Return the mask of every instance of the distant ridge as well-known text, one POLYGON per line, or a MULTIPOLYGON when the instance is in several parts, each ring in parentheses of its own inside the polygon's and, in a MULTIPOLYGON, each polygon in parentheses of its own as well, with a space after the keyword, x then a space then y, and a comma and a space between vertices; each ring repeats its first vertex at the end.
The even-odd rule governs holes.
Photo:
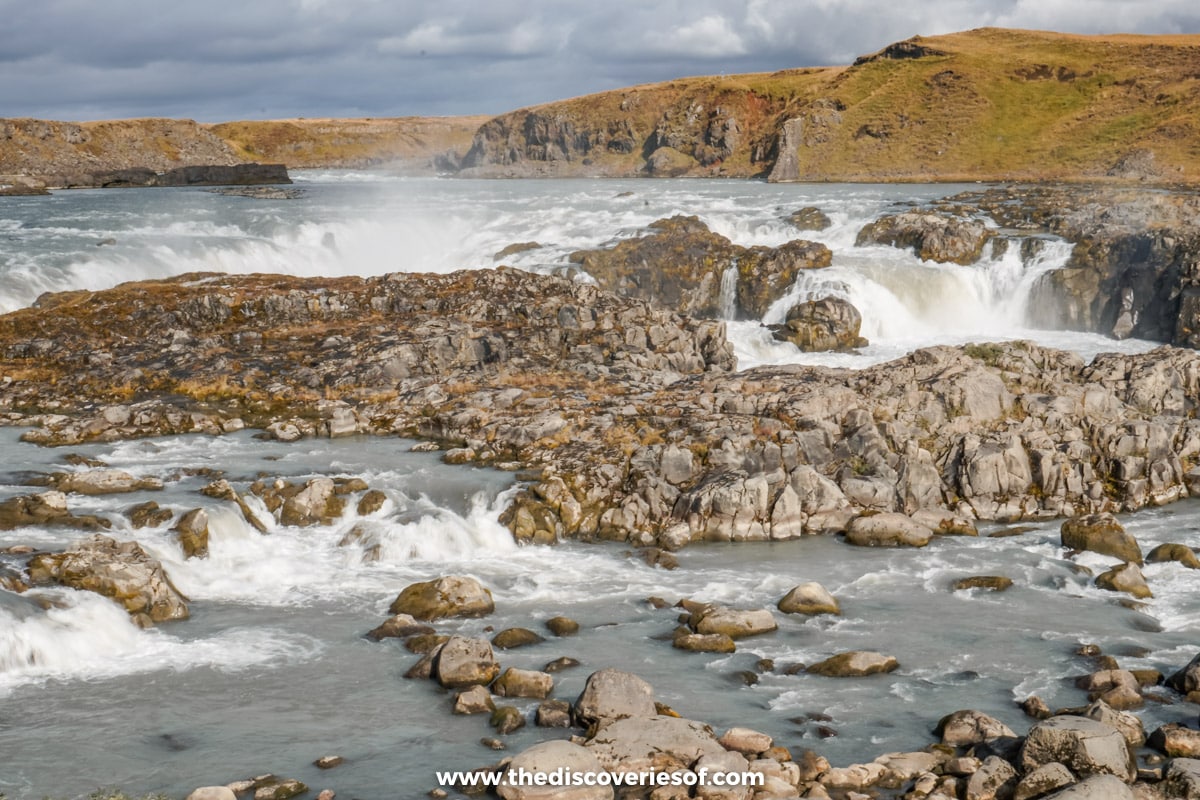
POLYGON ((1200 35, 1079 35, 987 28, 948 35, 907 39, 860 58, 851 66, 797 69, 746 75, 687 78, 590 95, 486 117, 250 121, 203 125, 187 120, 131 120, 75 124, 34 120, 0 120, 0 176, 38 176, 50 182, 77 171, 142 167, 160 170, 194 164, 283 163, 290 167, 386 167, 492 177, 611 176, 673 176, 758 177, 781 181, 1095 181, 1200 184, 1200 35))

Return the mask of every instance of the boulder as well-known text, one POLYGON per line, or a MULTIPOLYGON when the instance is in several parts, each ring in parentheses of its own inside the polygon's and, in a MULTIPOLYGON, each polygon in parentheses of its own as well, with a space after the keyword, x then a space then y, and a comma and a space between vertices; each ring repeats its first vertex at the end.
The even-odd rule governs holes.
POLYGON ((482 713, 490 713, 495 710, 495 704, 490 693, 487 688, 481 685, 475 685, 470 688, 460 692, 456 695, 452 712, 459 715, 468 715, 482 713))
POLYGON ((377 627, 366 634, 366 638, 376 642, 386 638, 407 638, 417 636, 435 634, 435 629, 431 626, 419 622, 409 614, 396 614, 377 627))
POLYGON ((285 525, 294 526, 306 526, 316 524, 329 524, 340 515, 344 504, 343 500, 336 494, 334 481, 329 478, 322 477, 309 480, 300 491, 285 500, 280 511, 280 522, 285 525))
POLYGON ((725 749, 741 753, 746 756, 755 756, 768 750, 773 746, 773 739, 769 735, 747 728, 735 727, 729 729, 719 737, 718 741, 725 749))
POLYGON ((1115 709, 1102 700, 1096 700, 1087 707, 1083 715, 1120 731, 1133 752, 1147 741, 1141 718, 1129 712, 1115 709))
POLYGON ((380 490, 372 489, 364 493, 356 505, 356 514, 361 517, 370 515, 380 510, 388 499, 386 494, 380 490))
POLYGON ((158 503, 154 501, 147 502, 136 505, 127 510, 126 514, 129 519, 133 529, 140 529, 146 527, 158 527, 171 521, 175 514, 169 509, 160 507, 158 503))
POLYGON ((440 649, 432 664, 432 677, 445 688, 463 688, 475 685, 485 685, 494 681, 500 671, 500 666, 495 660, 491 646, 486 640, 452 636, 440 649))
POLYGON ((549 699, 539 704, 535 714, 535 724, 540 727, 565 728, 571 727, 571 705, 563 700, 549 699))
POLYGON ((784 613, 811 615, 829 614, 840 615, 840 606, 837 600, 824 586, 816 582, 807 582, 794 587, 782 598, 778 601, 777 608, 784 613))
POLYGON ((705 755, 717 757, 727 752, 718 742, 709 727, 699 722, 671 716, 653 715, 647 717, 619 719, 602 724, 585 746, 597 758, 604 769, 611 771, 671 771, 687 769, 705 755))
POLYGON ((574 704, 575 717, 584 725, 624 718, 643 718, 655 715, 656 709, 651 685, 634 674, 610 668, 593 673, 588 677, 584 689, 574 704))
POLYGON ((49 491, 36 494, 14 497, 0 503, 0 531, 8 530, 27 525, 61 526, 95 530, 111 528, 109 521, 92 516, 73 516, 67 508, 66 495, 60 491, 49 491))
POLYGON ((545 641, 540 635, 526 628, 508 628, 497 633, 492 640, 493 646, 499 649, 512 649, 539 643, 545 641))
POLYGON ((927 211, 911 211, 882 217, 861 229, 856 239, 856 245, 883 244, 910 249, 923 260, 968 265, 978 261, 988 240, 994 236, 994 231, 981 220, 968 219, 927 211))
POLYGON ((127 472, 111 468, 100 468, 71 473, 59 473, 52 477, 56 489, 63 492, 90 495, 101 495, 132 492, 143 490, 160 490, 164 487, 162 481, 156 478, 138 478, 127 472))
POLYGON ((411 584, 402 591, 390 606, 389 613, 393 614, 408 613, 418 620, 429 621, 453 617, 480 617, 494 612, 494 602, 490 591, 473 578, 460 576, 447 576, 430 581, 411 584))
POLYGON ((237 800, 237 796, 231 789, 226 786, 209 786, 196 788, 187 796, 186 800, 237 800))
POLYGON ((1136 539, 1128 533, 1111 513, 1099 513, 1070 518, 1063 522, 1060 531, 1061 541, 1064 548, 1096 552, 1139 565, 1143 563, 1143 557, 1136 539))
POLYGON ((672 643, 674 648, 692 652, 731 653, 736 652, 736 644, 732 638, 725 633, 703 634, 692 633, 689 628, 681 627, 673 634, 672 643))
POLYGON ((851 521, 847 529, 846 543, 857 546, 872 546, 895 547, 901 546, 922 547, 927 545, 933 536, 933 531, 900 513, 886 512, 877 514, 858 517, 851 521))
POLYGON ((1184 695, 1200 690, 1200 653, 1198 653, 1189 663, 1166 679, 1167 686, 1184 695))
POLYGON ((1115 776, 1104 774, 1087 777, 1075 784, 1046 796, 1042 800, 1134 800, 1134 794, 1124 782, 1115 776))
POLYGON ((769 609, 741 610, 717 606, 704 609, 697 614, 693 614, 690 624, 697 633, 704 635, 723 634, 733 639, 773 632, 779 627, 769 609))
POLYGON ((549 785, 550 776, 557 773, 583 775, 588 774, 595 775, 603 771, 603 767, 595 755, 587 748, 567 741, 555 740, 534 745, 516 756, 509 762, 505 775, 496 791, 503 800, 612 800, 614 793, 612 786, 589 786, 549 785), (521 773, 546 776, 547 785, 538 786, 517 785, 515 777, 521 773))
POLYGON ((1127 593, 1138 599, 1151 598, 1153 595, 1140 568, 1135 563, 1127 562, 1111 569, 1096 577, 1095 584, 1100 588, 1110 591, 1127 593))
POLYGON ((136 542, 122 542, 100 535, 93 535, 62 552, 36 555, 29 561, 28 572, 33 583, 55 582, 76 589, 92 591, 112 599, 122 605, 135 621, 144 626, 165 621, 186 619, 189 615, 186 599, 171 583, 160 562, 152 557, 136 542))
POLYGON ((1137 775, 1135 762, 1126 740, 1118 730, 1095 720, 1072 716, 1056 716, 1032 726, 1021 750, 1020 763, 1025 773, 1050 762, 1060 762, 1080 777, 1103 774, 1113 775, 1130 784, 1137 775))
POLYGON ((934 732, 941 736, 942 744, 954 747, 970 746, 1000 737, 1015 737, 1016 733, 1001 721, 982 712, 973 710, 960 710, 945 716, 938 723, 934 732))
POLYGON ((545 624, 548 630, 556 636, 562 637, 576 634, 580 629, 579 623, 572 619, 562 616, 556 616, 546 621, 545 624))
POLYGON ((955 581, 952 585, 953 591, 961 591, 973 589, 980 589, 997 592, 1006 590, 1013 585, 1012 579, 1004 576, 987 576, 981 575, 967 577, 955 581))
MULTIPOLYGON (((1111 708, 1121 710, 1140 707, 1143 703, 1140 691, 1140 683, 1131 671, 1119 669, 1108 669, 1098 671, 1082 677, 1076 681, 1077 687, 1088 692, 1090 699, 1098 699, 1111 708)), ((1108 721, 1100 718, 1105 715, 1101 713, 1091 717, 1107 723, 1108 721)))
POLYGON ((1007 761, 997 756, 988 756, 969 778, 962 800, 1009 800, 1018 780, 1017 772, 1007 761))
POLYGON ((1172 799, 1179 798, 1183 800, 1200 800, 1200 759, 1184 758, 1174 758, 1168 765, 1165 772, 1163 784, 1166 796, 1172 799))
POLYGON ((1162 726, 1151 733, 1146 742, 1147 746, 1170 757, 1179 758, 1195 759, 1200 758, 1200 730, 1191 729, 1176 723, 1171 723, 1162 726))
POLYGON ((1166 543, 1156 546, 1146 557, 1146 563, 1160 563, 1174 561, 1190 569, 1200 569, 1200 560, 1193 549, 1185 545, 1174 543, 1166 543))
POLYGON ((209 531, 208 526, 209 520, 207 512, 203 509, 198 508, 185 513, 176 524, 174 528, 180 545, 186 558, 204 558, 208 557, 209 531))
POLYGON ((830 217, 817 207, 810 206, 799 209, 786 217, 796 228, 806 231, 819 231, 824 230, 832 224, 830 217))
POLYGON ((802 351, 811 352, 848 350, 865 346, 869 343, 860 334, 862 320, 861 313, 848 301, 834 296, 797 303, 789 309, 783 324, 771 326, 773 337, 778 340, 792 343, 802 351))
POLYGON ((554 680, 552 676, 544 672, 514 668, 510 667, 504 671, 492 686, 492 690, 497 696, 506 697, 544 699, 550 695, 554 685, 554 680))
POLYGON ((1065 766, 1057 762, 1052 762, 1038 767, 1021 778, 1013 793, 1012 800, 1034 800, 1075 783, 1075 777, 1065 766))
POLYGON ((865 651, 850 651, 838 654, 807 668, 807 672, 830 677, 861 677, 879 673, 893 672, 899 665, 895 658, 877 652, 865 651))
POLYGON ((490 717, 489 723, 499 734, 504 735, 524 727, 526 722, 519 709, 512 706, 500 706, 495 708, 490 717))

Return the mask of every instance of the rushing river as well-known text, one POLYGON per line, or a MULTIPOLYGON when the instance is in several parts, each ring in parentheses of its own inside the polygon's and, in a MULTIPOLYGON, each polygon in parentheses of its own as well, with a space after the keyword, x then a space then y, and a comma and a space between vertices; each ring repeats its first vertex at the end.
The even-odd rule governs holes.
MULTIPOLYGON (((116 539, 138 539, 191 600, 191 620, 140 631, 115 604, 90 593, 55 588, 0 594, 0 793, 10 798, 75 797, 104 785, 172 794, 271 771, 364 800, 418 796, 435 785, 433 772, 482 766, 497 756, 478 743, 492 732, 481 717, 452 717, 449 696, 428 683, 400 677, 416 658, 393 640, 373 644, 361 636, 384 619, 389 603, 407 583, 449 573, 473 574, 494 590, 498 612, 484 619, 441 623, 438 630, 476 635, 566 615, 582 622, 581 634, 499 654, 503 665, 535 668, 566 654, 583 665, 558 674, 554 696, 572 700, 591 671, 610 665, 632 670, 653 683, 658 700, 720 729, 739 723, 764 730, 792 749, 814 748, 838 764, 926 745, 938 717, 960 708, 980 708, 1021 729, 1025 723, 1014 702, 1036 693, 1055 707, 1085 702, 1069 677, 1091 669, 1075 648, 1094 641, 1128 667, 1178 668, 1195 654, 1200 608, 1195 579, 1177 563, 1146 566, 1155 597, 1140 609, 1127 608, 1078 569, 1114 563, 1101 555, 1066 560, 1055 523, 1032 525, 1015 537, 939 538, 922 551, 857 550, 825 536, 780 543, 693 546, 680 553, 678 571, 651 569, 617 546, 517 547, 496 519, 516 481, 510 473, 444 465, 435 454, 411 452, 412 441, 378 438, 275 444, 245 432, 215 439, 197 436, 78 447, 74 451, 167 483, 164 491, 72 500, 73 511, 108 516, 116 539), (221 470, 238 486, 259 477, 357 476, 389 496, 382 510, 360 520, 352 510, 334 525, 256 533, 235 513, 200 495, 199 467, 221 470), (779 632, 742 642, 729 656, 682 653, 669 645, 677 611, 653 609, 645 599, 688 597, 746 607, 771 606, 794 584, 820 580, 842 601, 843 617, 779 618, 779 632), (212 516, 209 559, 185 560, 167 528, 132 530, 122 511, 150 498, 178 512, 204 505, 212 516), (783 673, 784 667, 850 649, 882 650, 899 658, 900 671, 855 682, 783 673), (955 578, 1002 573, 1016 582, 1006 593, 951 592, 955 578), (366 526, 380 547, 373 561, 361 546, 339 544, 354 525, 366 526), (322 775, 310 762, 333 752, 348 764, 322 775), (740 675, 771 658, 778 667, 749 686, 740 675)), ((637 234, 650 221, 675 214, 694 214, 739 245, 777 245, 793 238, 818 239, 834 250, 834 267, 807 275, 765 320, 780 321, 789 301, 809 293, 846 296, 862 311, 869 347, 854 355, 807 356, 771 340, 754 321, 729 325, 741 366, 802 360, 846 366, 872 364, 932 343, 1028 338, 1081 353, 1147 349, 1150 343, 1025 328, 1025 311, 1038 275, 1064 265, 1070 247, 1052 239, 1026 263, 1016 247, 972 267, 930 265, 892 247, 853 247, 858 228, 886 210, 955 193, 965 187, 769 185, 735 181, 502 181, 400 180, 346 172, 299 175, 300 200, 261 201, 183 189, 89 191, 0 200, 0 311, 29 306, 39 294, 200 271, 342 275, 487 267, 512 242, 540 244, 502 262, 534 271, 563 271, 571 252, 637 234), (820 233, 799 233, 782 217, 808 204, 823 208, 834 224, 820 233)), ((30 475, 65 470, 64 453, 19 443, 19 429, 0 429, 0 500, 30 492, 30 475)), ((1166 540, 1200 546, 1200 502, 1188 501, 1123 519, 1145 549, 1166 540)), ((62 528, 0 531, 0 547, 61 548, 80 534, 62 528)), ((1149 704, 1146 722, 1184 721, 1187 707, 1149 704)), ((511 752, 555 733, 531 726, 507 738, 511 752)))

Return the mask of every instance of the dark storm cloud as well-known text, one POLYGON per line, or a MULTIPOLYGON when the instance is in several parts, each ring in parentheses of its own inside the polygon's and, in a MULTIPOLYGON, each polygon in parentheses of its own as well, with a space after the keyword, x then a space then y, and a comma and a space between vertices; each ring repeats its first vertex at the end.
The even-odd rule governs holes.
POLYGON ((1091 0, 931 0, 919 5, 862 0, 668 0, 656 3, 582 0, 396 2, 388 0, 210 0, 206 3, 165 3, 160 0, 0 0, 0 116, 35 116, 70 119, 160 115, 215 120, 262 117, 490 113, 604 89, 689 75, 773 70, 799 66, 849 63, 854 57, 915 34, 935 34, 984 26, 1020 27, 1088 33, 1113 32, 1200 33, 1200 14, 1190 0, 1091 0))

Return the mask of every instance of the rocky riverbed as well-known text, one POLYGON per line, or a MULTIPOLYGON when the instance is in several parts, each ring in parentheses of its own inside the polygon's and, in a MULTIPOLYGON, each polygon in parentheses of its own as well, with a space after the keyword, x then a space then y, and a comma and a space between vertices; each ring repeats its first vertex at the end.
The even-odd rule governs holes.
MULTIPOLYGON (((451 463, 488 465, 517 472, 522 482, 500 517, 519 543, 609 540, 640 547, 647 562, 669 570, 678 550, 694 542, 775 541, 822 534, 842 536, 848 547, 924 547, 936 536, 974 536, 981 523, 1064 519, 1062 546, 1121 560, 1094 583, 1132 602, 1152 591, 1138 568, 1144 561, 1196 561, 1181 543, 1145 556, 1109 514, 1165 505, 1200 493, 1200 354, 1170 345, 1139 355, 1104 354, 1092 361, 1024 341, 927 348, 863 371, 794 365, 738 370, 726 329, 722 280, 731 276, 734 315, 759 316, 802 271, 826 268, 829 250, 802 240, 777 248, 739 248, 692 218, 658 224, 647 236, 571 258, 601 284, 510 269, 329 279, 201 274, 44 296, 32 307, 0 317, 0 416, 29 442, 60 447, 190 432, 217 436, 255 427, 279 442, 363 434, 419 438, 451 463), (681 270, 641 281, 634 266, 670 258, 681 270), (689 316, 662 306, 667 296, 689 316)), ((767 774, 769 787, 756 792, 621 792, 620 797, 819 797, 875 793, 1008 800, 1044 797, 1192 797, 1199 793, 1198 747, 1188 728, 1158 729, 1149 742, 1170 764, 1139 750, 1145 737, 1129 708, 1196 697, 1195 666, 1182 664, 1167 684, 1102 657, 1084 682, 1093 704, 1056 713, 1030 699, 1031 729, 1025 738, 979 711, 953 715, 939 726, 940 742, 920 753, 892 754, 846 768, 778 747, 748 724, 718 737, 700 721, 680 720, 636 676, 600 671, 573 705, 547 699, 535 718, 580 727, 575 744, 538 745, 505 765, 550 771, 563 764, 609 771, 726 769, 767 774)), ((1185 199, 1153 234, 1084 215, 1014 212, 1012 192, 984 194, 881 220, 863 235, 941 261, 969 263, 1003 236, 972 219, 985 210, 1013 229, 1035 225, 1079 239, 1071 280, 1081 325, 1118 327, 1189 345, 1194 254, 1185 199)), ((23 569, 0 577, 9 592, 61 583, 117 599, 140 626, 187 618, 187 600, 148 552, 105 534, 106 519, 75 512, 76 496, 145 490, 132 475, 81 462, 79 472, 33 478, 29 493, 0 505, 0 527, 66 525, 96 532, 62 552, 10 551, 23 569)), ((456 707, 488 711, 499 730, 525 723, 490 696, 546 699, 554 687, 552 670, 505 669, 488 639, 437 633, 438 618, 490 614, 485 588, 459 585, 414 605, 422 590, 402 593, 373 638, 402 638, 423 656, 410 673, 458 692, 456 707)), ((320 479, 295 484, 266 477, 250 485, 210 482, 203 492, 255 526, 314 525, 339 516, 350 501, 370 515, 371 486, 320 479)), ((683 597, 671 645, 685 651, 724 653, 778 625, 770 609, 736 609, 683 597)), ((814 675, 866 678, 899 666, 887 653, 845 652, 805 668, 814 675)), ((836 613, 837 601, 818 585, 780 597, 780 613, 836 613)), ((173 523, 188 559, 207 557, 207 520, 191 512, 173 523)), ((962 590, 1004 590, 1000 576, 978 576, 962 590)), ((503 646, 541 638, 534 630, 511 629, 503 646)), ((1047 190, 1022 206, 1051 207, 1062 198, 1047 190)), ((503 797, 548 797, 506 786, 503 797)))

